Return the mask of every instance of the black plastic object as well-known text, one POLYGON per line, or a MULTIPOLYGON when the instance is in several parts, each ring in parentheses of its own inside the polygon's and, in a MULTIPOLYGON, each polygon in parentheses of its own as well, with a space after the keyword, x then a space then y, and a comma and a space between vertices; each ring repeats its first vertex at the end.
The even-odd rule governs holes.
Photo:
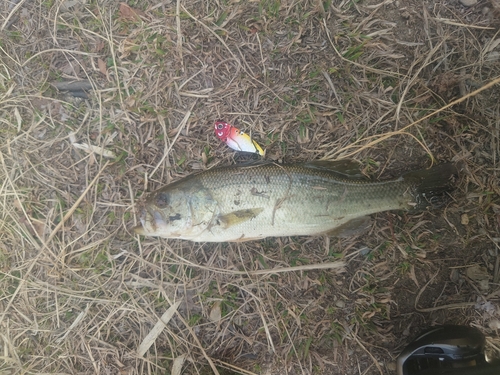
POLYGON ((404 375, 500 375, 500 364, 491 364, 487 362, 484 354, 485 342, 485 337, 478 329, 462 326, 440 326, 431 328, 420 335, 409 345, 403 351, 397 359, 397 375, 404 375))

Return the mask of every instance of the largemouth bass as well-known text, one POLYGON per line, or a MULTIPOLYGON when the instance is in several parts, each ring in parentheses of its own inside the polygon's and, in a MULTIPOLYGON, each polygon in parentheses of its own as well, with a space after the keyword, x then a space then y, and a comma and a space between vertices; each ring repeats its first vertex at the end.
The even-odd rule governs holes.
POLYGON ((243 166, 233 166, 210 169, 187 177, 157 190, 149 195, 140 214, 141 225, 133 229, 137 234, 204 242, 245 241, 270 237, 327 234, 346 226, 358 219, 374 213, 391 210, 420 210, 439 205, 452 187, 456 169, 452 164, 443 164, 428 170, 410 172, 395 180, 375 182, 361 178, 359 171, 344 161, 336 162, 318 161, 304 164, 283 165, 272 163, 243 166))

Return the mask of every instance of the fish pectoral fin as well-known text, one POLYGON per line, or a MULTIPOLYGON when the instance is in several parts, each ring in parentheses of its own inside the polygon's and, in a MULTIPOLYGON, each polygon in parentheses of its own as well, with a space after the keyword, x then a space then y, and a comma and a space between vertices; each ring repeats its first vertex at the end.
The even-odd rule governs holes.
POLYGON ((369 216, 363 216, 351 220, 325 233, 328 236, 344 238, 359 235, 365 232, 370 226, 372 221, 369 216))
POLYGON ((255 208, 251 209, 247 209, 234 211, 227 214, 217 216, 217 219, 225 229, 235 225, 245 222, 254 218, 264 210, 263 208, 255 208))

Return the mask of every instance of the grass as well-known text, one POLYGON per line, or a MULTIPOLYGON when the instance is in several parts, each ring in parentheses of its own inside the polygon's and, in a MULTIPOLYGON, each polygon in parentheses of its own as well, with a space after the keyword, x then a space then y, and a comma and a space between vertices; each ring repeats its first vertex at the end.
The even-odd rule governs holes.
POLYGON ((499 320, 498 307, 500 207, 499 175, 500 127, 498 117, 500 62, 488 58, 498 23, 496 16, 456 4, 434 4, 432 8, 407 6, 409 18, 403 18, 395 4, 380 5, 373 1, 219 1, 129 2, 135 13, 100 0, 84 2, 66 10, 62 1, 3 2, 0 6, 0 322, 0 373, 261 374, 391 374, 395 357, 418 331, 432 324, 451 323, 478 326, 487 336, 493 353, 500 347, 500 339, 493 323, 499 320), (137 223, 137 205, 146 193, 196 171, 244 160, 213 137, 212 123, 218 117, 240 126, 265 148, 267 160, 291 162, 352 157, 361 163, 363 174, 380 179, 399 176, 402 172, 447 160, 461 162, 465 167, 451 203, 441 210, 416 214, 392 212, 375 215, 369 232, 353 238, 275 238, 238 244, 204 244, 134 237, 130 228, 137 223), (56 90, 51 83, 87 79, 95 89, 84 100, 56 90), (467 276, 466 268, 476 264, 487 268, 490 278, 486 294, 467 276), (153 337, 144 353, 137 351, 147 337, 153 337), (159 323, 171 306, 175 307, 165 324, 159 323))

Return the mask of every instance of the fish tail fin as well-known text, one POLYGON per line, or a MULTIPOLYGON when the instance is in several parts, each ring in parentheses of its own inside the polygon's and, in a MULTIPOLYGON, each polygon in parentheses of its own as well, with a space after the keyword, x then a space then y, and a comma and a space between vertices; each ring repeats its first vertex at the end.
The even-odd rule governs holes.
POLYGON ((458 170, 455 164, 451 163, 445 163, 429 169, 410 172, 403 175, 403 180, 410 185, 414 200, 411 205, 413 206, 412 210, 419 211, 441 207, 449 200, 449 194, 455 187, 458 175, 458 170))

